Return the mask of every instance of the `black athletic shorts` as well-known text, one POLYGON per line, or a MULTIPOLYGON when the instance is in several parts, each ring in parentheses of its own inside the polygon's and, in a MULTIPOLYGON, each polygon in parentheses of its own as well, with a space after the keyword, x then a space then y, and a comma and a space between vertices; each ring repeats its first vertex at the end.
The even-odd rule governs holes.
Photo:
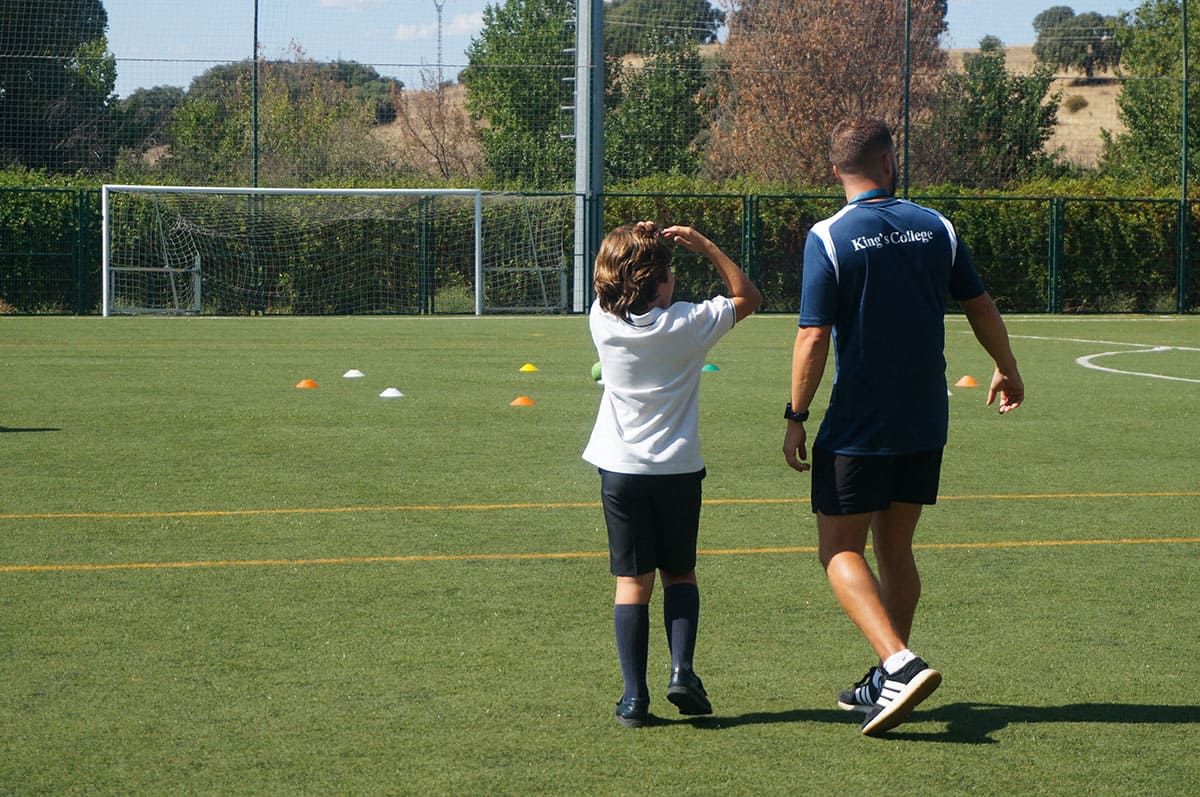
POLYGON ((611 573, 615 576, 637 576, 660 569, 673 574, 685 574, 695 569, 697 540, 701 505, 701 483, 707 472, 703 469, 694 473, 671 475, 620 474, 600 469, 602 502, 608 534, 611 573))
POLYGON ((812 510, 827 515, 844 515, 872 512, 886 509, 894 501, 899 502, 931 505, 936 503, 943 450, 939 449, 909 454, 876 456, 855 456, 839 455, 823 449, 813 447, 811 483, 812 510))

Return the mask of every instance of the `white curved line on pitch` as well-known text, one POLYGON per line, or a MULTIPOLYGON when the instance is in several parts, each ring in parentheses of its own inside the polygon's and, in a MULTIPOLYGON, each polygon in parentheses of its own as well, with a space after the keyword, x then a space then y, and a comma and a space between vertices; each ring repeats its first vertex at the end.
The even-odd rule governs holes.
MULTIPOLYGON (((1010 338, 1015 339, 1036 340, 1058 342, 1069 342, 1093 344, 1129 346, 1143 351, 1156 350, 1173 350, 1195 352, 1200 352, 1200 348, 1181 346, 1156 346, 1152 344, 1115 341, 1060 337, 1010 334, 1010 338)), ((1128 352, 1110 352, 1105 354, 1115 353, 1119 354, 1128 352)), ((974 334, 968 330, 962 334, 974 334)))
POLYGON ((1200 379, 1173 376, 1154 373, 1116 369, 1098 365, 1092 361, 1098 358, 1119 355, 1154 353, 1176 350, 1197 351, 1183 347, 1161 346, 1154 346, 1130 351, 1117 351, 1105 352, 1078 357, 1074 362, 1085 368, 1111 373, 1174 381, 1193 383, 1200 383, 1200 379))

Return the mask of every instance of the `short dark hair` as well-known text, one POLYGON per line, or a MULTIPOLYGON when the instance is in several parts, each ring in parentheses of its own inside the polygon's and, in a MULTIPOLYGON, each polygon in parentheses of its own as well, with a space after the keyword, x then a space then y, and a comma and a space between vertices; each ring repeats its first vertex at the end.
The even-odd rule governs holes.
POLYGON ((885 122, 877 117, 859 116, 845 119, 837 124, 832 133, 830 152, 831 162, 843 173, 859 175, 872 170, 876 157, 894 147, 891 130, 885 122))

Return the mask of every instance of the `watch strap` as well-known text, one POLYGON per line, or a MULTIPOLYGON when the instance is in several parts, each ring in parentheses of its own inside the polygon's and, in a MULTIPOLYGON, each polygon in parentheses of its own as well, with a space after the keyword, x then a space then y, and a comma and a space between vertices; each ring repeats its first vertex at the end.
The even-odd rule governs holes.
POLYGON ((808 420, 809 416, 809 410, 799 411, 795 411, 789 401, 786 405, 784 416, 786 420, 797 422, 804 422, 808 420))

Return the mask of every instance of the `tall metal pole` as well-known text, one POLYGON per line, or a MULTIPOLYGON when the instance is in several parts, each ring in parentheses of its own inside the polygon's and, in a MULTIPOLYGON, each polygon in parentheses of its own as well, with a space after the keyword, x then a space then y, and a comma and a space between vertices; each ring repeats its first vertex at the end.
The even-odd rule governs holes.
POLYGON ((441 95, 443 82, 443 11, 446 0, 433 0, 437 15, 437 91, 439 96, 441 95))
POLYGON ((598 247, 602 215, 603 169, 603 93, 604 87, 603 26, 603 0, 577 0, 575 88, 575 222, 574 277, 572 308, 576 313, 586 311, 591 299, 591 259, 598 247))
POLYGON ((258 116, 259 102, 259 1, 255 0, 254 5, 253 37, 252 92, 252 185, 258 188, 259 178, 259 120, 258 116))
POLYGON ((1191 217, 1188 201, 1189 96, 1188 8, 1189 0, 1182 0, 1181 7, 1182 70, 1181 156, 1180 184, 1181 188, 1179 223, 1177 278, 1177 311, 1181 313, 1186 312, 1188 303, 1187 286, 1191 217))
POLYGON ((905 5, 904 32, 905 39, 904 44, 903 133, 903 147, 902 196, 907 199, 909 195, 909 154, 910 118, 911 57, 911 0, 906 0, 905 5))

